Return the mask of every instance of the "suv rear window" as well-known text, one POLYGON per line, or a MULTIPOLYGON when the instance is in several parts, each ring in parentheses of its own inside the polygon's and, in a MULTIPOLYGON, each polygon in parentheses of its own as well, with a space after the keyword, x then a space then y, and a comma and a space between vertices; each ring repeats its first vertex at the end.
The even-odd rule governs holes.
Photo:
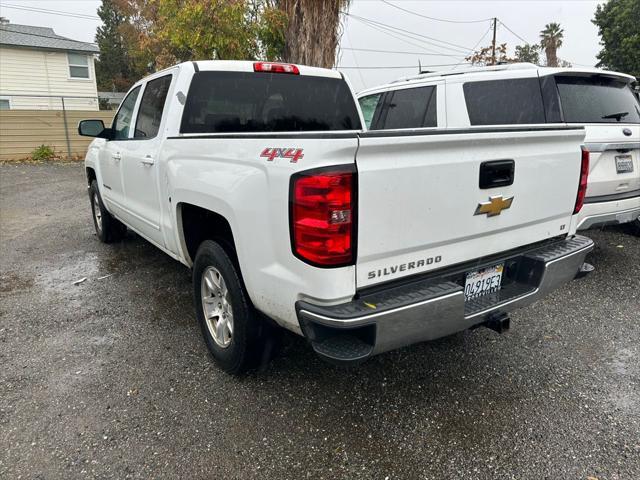
POLYGON ((465 100, 471 125, 498 125, 521 124, 541 124, 546 122, 543 102, 538 77, 533 78, 509 79, 490 81, 468 82, 463 85, 465 100))
POLYGON ((189 90, 181 125, 181 133, 261 132, 359 130, 361 125, 358 113, 352 93, 343 79, 256 72, 229 72, 214 71, 195 73, 189 90))
POLYGON ((638 102, 629 86, 623 81, 601 76, 584 77, 574 76, 555 76, 565 121, 569 123, 640 123, 640 110, 638 102))

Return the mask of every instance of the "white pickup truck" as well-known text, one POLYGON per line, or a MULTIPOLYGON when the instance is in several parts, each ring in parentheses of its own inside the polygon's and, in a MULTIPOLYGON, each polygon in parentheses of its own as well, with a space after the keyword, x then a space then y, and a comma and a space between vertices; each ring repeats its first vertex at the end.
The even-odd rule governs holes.
POLYGON ((89 147, 85 164, 95 229, 102 242, 119 240, 127 227, 193 270, 194 305, 205 340, 216 362, 228 372, 239 373, 264 358, 278 325, 306 337, 319 355, 333 362, 355 362, 394 348, 441 337, 482 324, 499 331, 509 327, 508 311, 530 303, 573 279, 581 270, 593 241, 575 234, 575 217, 581 209, 587 184, 589 152, 582 150, 584 128, 564 125, 368 131, 350 85, 338 71, 287 64, 232 61, 202 61, 184 63, 152 75, 133 85, 108 128, 99 119, 80 122, 79 134, 97 137, 89 147))

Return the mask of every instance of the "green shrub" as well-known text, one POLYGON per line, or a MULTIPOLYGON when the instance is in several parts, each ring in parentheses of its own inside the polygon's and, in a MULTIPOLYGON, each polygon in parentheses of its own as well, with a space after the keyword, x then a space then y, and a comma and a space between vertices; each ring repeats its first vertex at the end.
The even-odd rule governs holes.
POLYGON ((53 148, 47 145, 42 144, 33 151, 31 155, 32 160, 37 161, 47 161, 52 159, 56 156, 53 148))

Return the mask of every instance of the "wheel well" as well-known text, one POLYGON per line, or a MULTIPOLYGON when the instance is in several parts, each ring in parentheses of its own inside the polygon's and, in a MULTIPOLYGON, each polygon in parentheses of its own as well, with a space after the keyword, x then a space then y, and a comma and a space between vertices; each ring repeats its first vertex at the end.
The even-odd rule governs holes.
POLYGON ((182 224, 182 231, 185 245, 188 253, 191 260, 194 261, 197 250, 200 244, 205 240, 213 240, 219 243, 225 250, 232 260, 237 261, 235 244, 231 228, 228 222, 223 216, 211 211, 191 204, 181 203, 180 208, 182 224))
POLYGON ((86 174, 88 185, 91 185, 92 181, 95 180, 96 180, 96 176, 95 172, 93 168, 88 167, 87 169, 86 167, 86 174))

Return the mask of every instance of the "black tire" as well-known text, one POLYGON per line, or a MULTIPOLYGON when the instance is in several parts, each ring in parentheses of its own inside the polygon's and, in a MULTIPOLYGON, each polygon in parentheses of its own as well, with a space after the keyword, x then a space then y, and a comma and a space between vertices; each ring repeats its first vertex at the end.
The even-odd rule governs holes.
POLYGON ((627 224, 627 230, 631 233, 637 236, 640 236, 640 218, 639 218, 635 220, 634 221, 627 224))
POLYGON ((109 213, 104 206, 98 187, 96 180, 92 180, 89 190, 89 194, 92 212, 92 216, 96 233, 99 239, 104 243, 112 243, 120 240, 126 235, 126 226, 109 213), (95 213, 98 208, 98 214, 95 213))
POLYGON ((240 276, 238 268, 221 245, 215 241, 207 240, 202 243, 198 249, 193 266, 193 294, 196 313, 204 339, 209 351, 220 368, 232 375, 238 375, 257 366, 264 358, 265 346, 270 345, 269 338, 270 328, 262 319, 251 303, 240 276), (216 303, 223 313, 227 306, 231 306, 233 333, 223 327, 222 333, 216 341, 214 335, 218 330, 218 323, 224 314, 211 314, 211 321, 207 322, 205 312, 205 298, 209 299, 208 306, 212 299, 218 298, 215 292, 210 296, 211 292, 203 278, 206 274, 218 278, 218 283, 214 285, 217 289, 220 284, 226 287, 226 294, 219 293, 226 303, 216 303), (224 342, 229 342, 226 346, 222 346, 224 342), (218 277, 222 277, 222 283, 218 277))

